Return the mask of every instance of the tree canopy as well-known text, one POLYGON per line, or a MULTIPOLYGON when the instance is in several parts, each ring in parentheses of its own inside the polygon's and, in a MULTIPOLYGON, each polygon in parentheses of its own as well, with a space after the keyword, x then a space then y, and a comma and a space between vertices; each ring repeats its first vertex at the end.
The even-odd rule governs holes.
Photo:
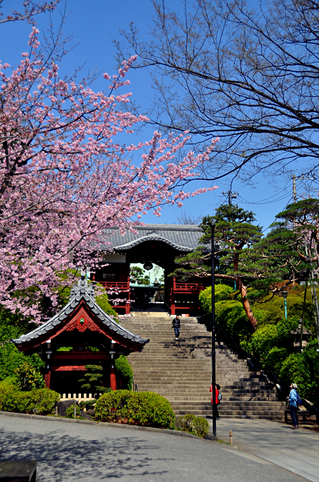
POLYGON ((211 168, 201 174, 205 179, 217 179, 226 175, 240 173, 246 179, 263 170, 276 175, 294 172, 316 174, 318 167, 318 107, 319 33, 317 27, 319 18, 318 2, 314 0, 271 0, 267 2, 251 2, 243 0, 201 0, 185 1, 179 11, 174 11, 168 2, 154 0, 154 18, 148 39, 143 41, 133 23, 123 34, 123 41, 118 44, 120 57, 125 52, 133 52, 139 55, 139 66, 147 68, 153 76, 153 85, 156 90, 151 118, 155 124, 179 132, 186 128, 196 136, 197 143, 204 144, 217 134, 221 139, 217 149, 211 156, 211 168))
POLYGON ((150 276, 148 275, 144 269, 138 266, 134 266, 130 267, 130 279, 131 283, 135 283, 141 285, 147 286, 150 285, 150 276))
POLYGON ((62 78, 59 73, 59 63, 65 54, 63 41, 42 47, 38 30, 33 26, 29 40, 28 51, 23 53, 20 65, 15 68, 6 63, 0 63, 0 267, 0 302, 13 311, 18 310, 41 321, 38 301, 44 297, 52 298, 53 306, 57 301, 54 289, 60 284, 59 273, 94 267, 98 260, 101 243, 106 244, 108 239, 102 239, 103 228, 131 229, 141 216, 151 210, 158 216, 164 203, 181 205, 184 198, 208 190, 204 188, 191 193, 184 191, 185 181, 193 179, 200 164, 206 162, 215 144, 215 140, 199 155, 189 151, 184 157, 175 158, 189 139, 186 134, 162 136, 157 130, 151 139, 137 144, 130 138, 136 125, 148 121, 145 116, 132 114, 129 110, 130 94, 126 90, 129 81, 125 78, 135 58, 124 61, 120 69, 112 78, 105 72, 105 92, 95 92, 90 85, 92 78, 78 79, 76 73, 62 78))

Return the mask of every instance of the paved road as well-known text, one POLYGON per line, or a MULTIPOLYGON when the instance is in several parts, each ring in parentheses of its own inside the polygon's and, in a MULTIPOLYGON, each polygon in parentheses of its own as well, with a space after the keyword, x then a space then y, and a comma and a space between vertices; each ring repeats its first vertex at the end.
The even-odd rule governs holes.
POLYGON ((68 423, 63 420, 52 420, 0 414, 0 460, 12 458, 22 459, 35 458, 38 462, 38 481, 61 482, 84 481, 153 482, 165 481, 174 482, 213 482, 273 482, 274 480, 282 482, 305 482, 305 479, 256 456, 222 443, 206 441, 198 438, 177 436, 173 434, 118 427, 79 423, 68 423))
POLYGON ((233 436, 233 444, 239 448, 289 470, 313 482, 319 482, 319 432, 301 428, 297 430, 292 429, 292 426, 266 420, 232 419, 221 419, 217 424, 217 436, 225 441, 229 442, 229 432, 231 429, 233 436))

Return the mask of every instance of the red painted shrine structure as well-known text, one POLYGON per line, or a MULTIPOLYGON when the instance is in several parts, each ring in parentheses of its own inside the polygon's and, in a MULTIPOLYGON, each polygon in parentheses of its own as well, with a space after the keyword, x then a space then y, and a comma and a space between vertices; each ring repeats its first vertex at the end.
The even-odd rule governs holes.
POLYGON ((102 384, 113 389, 121 388, 116 376, 114 361, 121 354, 127 355, 133 351, 141 351, 145 344, 149 341, 131 333, 120 325, 100 308, 95 301, 94 292, 94 283, 88 284, 87 280, 83 278, 72 289, 69 302, 62 310, 44 324, 27 334, 12 340, 19 350, 27 354, 38 353, 45 362, 45 383, 47 388, 51 388, 61 393, 70 393, 81 392, 81 385, 79 381, 83 376, 86 370, 85 366, 89 364, 96 364, 101 363, 103 367, 103 377, 102 384))
POLYGON ((164 269, 165 275, 165 283, 164 298, 165 304, 169 309, 171 315, 195 312, 199 310, 198 296, 201 290, 205 289, 210 280, 203 281, 193 280, 186 282, 180 282, 177 278, 169 276, 176 268, 176 258, 193 251, 198 245, 203 232, 197 225, 169 225, 149 224, 135 227, 134 232, 127 230, 123 236, 118 229, 106 230, 104 240, 100 249, 106 252, 105 261, 109 265, 97 271, 93 279, 105 286, 110 294, 114 289, 114 295, 109 294, 110 301, 116 298, 120 301, 113 307, 120 313, 129 314, 133 305, 134 310, 134 298, 130 284, 129 271, 131 263, 141 263, 146 267, 155 264, 164 269))

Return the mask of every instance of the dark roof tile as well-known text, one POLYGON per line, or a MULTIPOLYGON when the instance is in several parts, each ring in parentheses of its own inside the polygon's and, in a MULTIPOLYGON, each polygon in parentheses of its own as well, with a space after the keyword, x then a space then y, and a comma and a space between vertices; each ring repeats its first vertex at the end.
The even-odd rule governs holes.
POLYGON ((135 226, 135 232, 126 229, 125 234, 121 234, 118 228, 104 230, 104 234, 101 238, 101 244, 100 249, 105 250, 115 249, 117 251, 126 251, 143 242, 148 241, 161 241, 168 244, 178 250, 184 252, 189 252, 193 250, 198 246, 200 237, 204 234, 199 226, 193 225, 171 225, 150 224, 143 226, 135 226))
POLYGON ((29 333, 21 336, 19 338, 10 340, 15 344, 18 345, 29 342, 47 334, 49 335, 52 329, 63 322, 75 309, 83 298, 92 311, 98 318, 110 331, 115 333, 128 340, 141 345, 142 348, 149 340, 143 339, 139 336, 132 333, 120 325, 102 310, 95 301, 94 294, 94 288, 92 284, 88 284, 87 280, 82 278, 72 289, 69 303, 58 313, 45 323, 29 333))

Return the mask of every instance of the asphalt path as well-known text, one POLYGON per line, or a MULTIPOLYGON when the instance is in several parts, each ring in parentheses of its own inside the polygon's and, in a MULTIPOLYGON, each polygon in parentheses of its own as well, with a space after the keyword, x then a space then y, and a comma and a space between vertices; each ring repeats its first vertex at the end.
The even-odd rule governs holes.
POLYGON ((180 482, 208 481, 229 482, 268 482, 276 480, 282 482, 299 482, 307 480, 268 461, 224 443, 208 441, 195 437, 180 436, 162 431, 141 430, 88 423, 74 423, 52 418, 47 418, 7 415, 2 413, 0 417, 0 460, 17 459, 37 459, 37 481, 63 482, 82 481, 157 482, 161 481, 180 482))
POLYGON ((319 482, 319 432, 303 428, 293 430, 292 425, 265 420, 247 419, 222 419, 217 422, 217 436, 223 440, 229 442, 229 433, 231 430, 233 444, 240 449, 248 452, 254 454, 304 477, 313 482, 319 482))

